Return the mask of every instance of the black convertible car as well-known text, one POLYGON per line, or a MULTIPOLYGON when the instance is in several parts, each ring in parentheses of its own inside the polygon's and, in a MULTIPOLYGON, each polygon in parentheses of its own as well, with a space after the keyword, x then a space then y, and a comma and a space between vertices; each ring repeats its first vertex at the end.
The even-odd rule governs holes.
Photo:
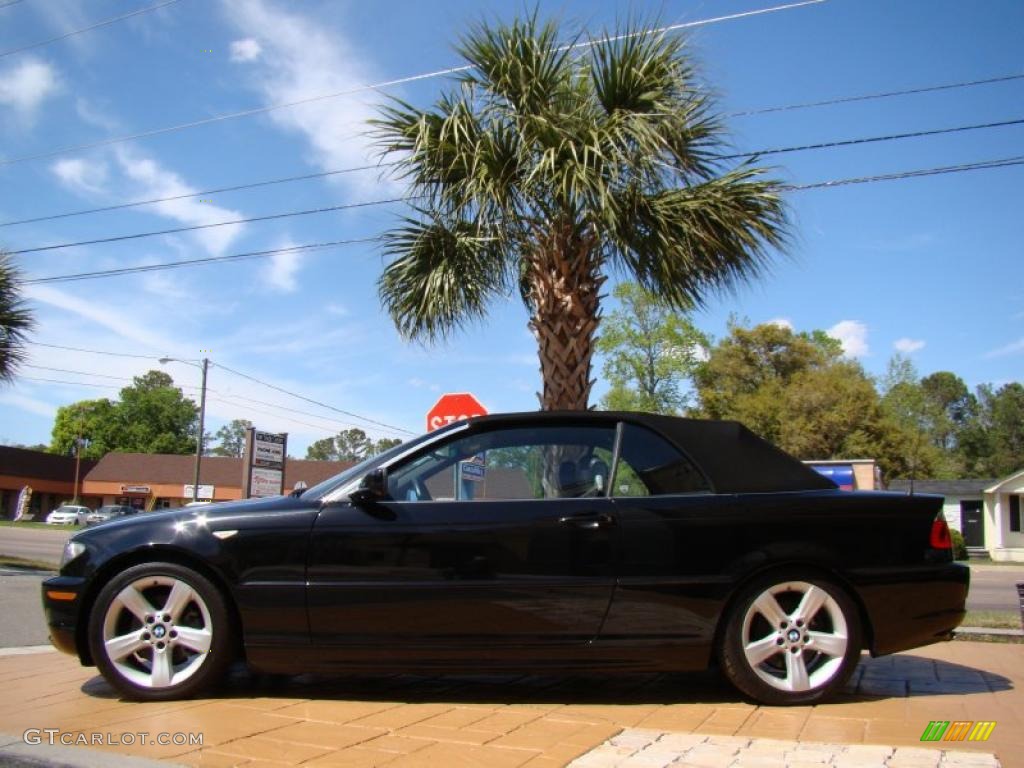
POLYGON ((128 697, 151 700, 193 695, 218 680, 236 658, 267 672, 528 670, 533 672, 694 670, 716 663, 741 691, 767 704, 818 702, 843 686, 864 649, 883 655, 949 638, 964 614, 970 572, 954 562, 940 497, 840 491, 828 480, 734 422, 702 421, 634 413, 588 412, 493 415, 460 422, 393 448, 297 495, 130 517, 77 533, 67 545, 59 575, 43 583, 43 598, 53 644, 99 670, 128 697))

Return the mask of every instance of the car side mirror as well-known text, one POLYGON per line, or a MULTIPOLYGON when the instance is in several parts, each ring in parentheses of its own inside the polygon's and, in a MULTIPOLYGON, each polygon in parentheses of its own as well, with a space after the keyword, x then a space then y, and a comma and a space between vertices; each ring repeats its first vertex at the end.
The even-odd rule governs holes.
POLYGON ((387 498, 387 477, 384 468, 377 468, 366 474, 362 479, 359 486, 349 496, 350 502, 356 505, 372 504, 387 498))

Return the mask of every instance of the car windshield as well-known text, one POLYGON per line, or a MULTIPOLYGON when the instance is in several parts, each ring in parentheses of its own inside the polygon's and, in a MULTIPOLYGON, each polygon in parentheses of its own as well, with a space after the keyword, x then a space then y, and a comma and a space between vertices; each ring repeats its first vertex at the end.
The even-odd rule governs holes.
POLYGON ((370 457, 334 476, 308 489, 302 493, 301 498, 306 499, 318 500, 334 490, 346 484, 388 461, 392 458, 409 450, 428 440, 437 437, 442 430, 428 433, 393 447, 380 454, 370 457))

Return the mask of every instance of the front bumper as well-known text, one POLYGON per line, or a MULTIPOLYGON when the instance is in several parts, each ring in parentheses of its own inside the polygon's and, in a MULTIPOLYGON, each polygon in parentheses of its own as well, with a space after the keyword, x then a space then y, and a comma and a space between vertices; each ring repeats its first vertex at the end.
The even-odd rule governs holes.
POLYGON ((86 657, 78 647, 77 639, 82 599, 85 589, 85 578, 58 575, 42 582, 42 602, 52 645, 62 652, 79 656, 83 661, 86 657))

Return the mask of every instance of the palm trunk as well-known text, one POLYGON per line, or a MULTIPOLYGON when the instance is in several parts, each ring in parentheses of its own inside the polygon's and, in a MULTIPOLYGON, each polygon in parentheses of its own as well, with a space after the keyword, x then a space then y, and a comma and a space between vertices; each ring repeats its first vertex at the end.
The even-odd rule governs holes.
POLYGON ((586 410, 592 385, 591 368, 595 337, 600 317, 600 289, 606 278, 600 274, 600 263, 593 252, 594 236, 588 232, 581 234, 568 229, 541 238, 536 251, 529 259, 527 268, 528 302, 532 312, 528 326, 537 340, 543 387, 538 396, 542 410, 586 410))

